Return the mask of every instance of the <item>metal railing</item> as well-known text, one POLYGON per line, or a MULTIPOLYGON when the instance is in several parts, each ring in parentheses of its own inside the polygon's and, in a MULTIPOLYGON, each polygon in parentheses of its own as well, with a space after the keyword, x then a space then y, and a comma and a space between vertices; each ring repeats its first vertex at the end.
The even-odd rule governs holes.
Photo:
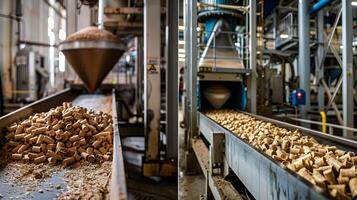
MULTIPOLYGON (((350 131, 356 133, 357 133, 357 129, 349 127, 339 125, 328 123, 324 123, 316 121, 311 120, 303 119, 292 117, 287 117, 292 120, 301 122, 306 123, 313 124, 317 125, 322 126, 324 125, 328 127, 328 129, 327 133, 333 135, 334 135, 334 129, 337 129, 350 131)), ((357 137, 352 137, 352 139, 357 139, 357 137)))

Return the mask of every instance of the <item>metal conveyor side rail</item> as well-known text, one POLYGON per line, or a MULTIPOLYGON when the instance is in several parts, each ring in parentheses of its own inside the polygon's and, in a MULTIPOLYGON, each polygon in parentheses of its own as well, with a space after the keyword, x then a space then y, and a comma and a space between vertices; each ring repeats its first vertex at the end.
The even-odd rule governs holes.
POLYGON ((315 186, 301 177, 296 173, 284 167, 279 163, 271 158, 263 152, 257 149, 247 142, 241 139, 236 135, 221 126, 203 114, 199 112, 200 131, 210 144, 212 146, 213 134, 224 134, 224 156, 226 168, 230 168, 242 182, 252 195, 257 199, 267 199, 271 200, 280 199, 329 199, 328 194, 323 190, 315 186))
POLYGON ((113 158, 111 186, 111 199, 114 200, 123 200, 127 199, 127 191, 125 178, 125 174, 122 150, 121 142, 120 137, 117 116, 117 111, 115 95, 115 91, 113 89, 112 101, 113 99, 112 106, 113 130, 113 137, 114 142, 113 149, 113 158))
POLYGON ((19 109, 4 116, 0 117, 0 131, 2 131, 5 127, 14 122, 22 120, 30 115, 34 113, 44 112, 47 111, 53 107, 60 105, 65 101, 72 101, 77 95, 73 94, 69 88, 39 100, 34 102, 19 109))

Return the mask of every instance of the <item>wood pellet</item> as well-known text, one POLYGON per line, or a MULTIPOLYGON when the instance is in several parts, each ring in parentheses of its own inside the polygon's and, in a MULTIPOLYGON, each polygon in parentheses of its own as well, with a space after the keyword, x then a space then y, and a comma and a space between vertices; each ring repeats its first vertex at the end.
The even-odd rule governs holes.
POLYGON ((311 137, 305 136, 297 130, 293 131, 278 127, 270 123, 265 122, 233 110, 216 110, 205 113, 207 116, 243 139, 247 141, 256 148, 264 152, 275 160, 281 163, 285 167, 295 172, 313 184, 326 190, 333 198, 340 199, 357 199, 357 156, 352 152, 347 152, 338 149, 334 146, 330 146, 321 144, 311 137))
POLYGON ((67 166, 73 165, 81 160, 86 160, 90 162, 99 162, 111 160, 113 147, 112 136, 112 117, 108 114, 99 111, 89 110, 85 108, 74 106, 70 102, 65 102, 60 106, 56 107, 47 112, 37 113, 20 122, 15 122, 7 127, 7 132, 6 136, 7 142, 4 147, 12 153, 11 158, 16 161, 20 161, 29 162, 37 164, 41 163, 60 164, 67 166))

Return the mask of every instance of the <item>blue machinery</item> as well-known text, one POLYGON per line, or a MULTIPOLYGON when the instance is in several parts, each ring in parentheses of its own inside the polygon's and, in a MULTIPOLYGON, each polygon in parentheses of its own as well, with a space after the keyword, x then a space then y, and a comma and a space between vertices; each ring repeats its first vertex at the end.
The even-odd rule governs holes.
POLYGON ((223 5, 237 6, 234 0, 201 0, 199 4, 205 6, 198 11, 197 18, 198 22, 203 23, 204 31, 200 29, 201 35, 199 47, 201 47, 199 53, 197 91, 197 102, 198 108, 202 110, 215 108, 218 109, 224 107, 236 108, 240 110, 245 110, 247 103, 247 88, 243 81, 245 74, 251 72, 243 65, 243 46, 245 41, 238 37, 238 33, 235 29, 239 22, 242 21, 242 12, 231 9, 225 9, 219 6, 223 5), (221 96, 226 94, 226 97, 221 96), (214 94, 215 91, 219 93, 214 94))
POLYGON ((301 105, 305 105, 306 103, 306 95, 305 91, 301 89, 296 89, 298 90, 294 90, 291 94, 291 100, 292 106, 296 107, 301 105))
MULTIPOLYGON (((233 94, 228 95, 227 88, 232 92, 244 89, 234 86, 232 90, 228 83, 234 84, 238 82, 243 83, 245 79, 246 68, 232 68, 233 65, 221 66, 217 59, 211 67, 200 65, 205 62, 196 62, 207 60, 210 51, 207 47, 215 44, 211 34, 204 35, 203 39, 206 49, 206 54, 201 53, 197 56, 197 36, 196 31, 197 21, 205 23, 206 32, 210 30, 217 35, 220 29, 218 25, 229 27, 229 21, 225 21, 226 14, 216 7, 199 11, 196 19, 196 0, 186 0, 185 15, 190 16, 185 20, 186 40, 187 63, 189 74, 188 80, 189 96, 188 110, 190 113, 188 151, 186 155, 186 165, 189 170, 194 168, 193 164, 196 159, 206 179, 206 194, 212 196, 216 199, 237 199, 240 195, 231 182, 227 181, 232 177, 238 178, 252 196, 256 199, 329 199, 328 194, 290 171, 283 168, 277 163, 232 133, 204 115, 204 110, 214 107, 214 101, 208 102, 207 96, 211 95, 209 88, 204 97, 205 90, 210 87, 221 87, 221 94, 226 93, 229 98, 222 108, 233 107, 230 103, 233 99, 233 94), (199 96, 198 101, 201 110, 197 111, 196 96, 198 92, 199 96), (211 10, 211 15, 206 14, 201 19, 201 12, 207 12, 211 10), (217 20, 211 19, 207 16, 215 16, 217 20), (218 85, 224 85, 225 89, 218 85), (197 82, 195 78, 197 73, 197 82)), ((249 113, 244 113, 260 120, 272 123, 280 127, 292 130, 298 129, 305 135, 311 136, 325 144, 332 144, 342 149, 355 152, 357 143, 351 140, 330 135, 317 131, 249 113)), ((249 0, 250 12, 252 16, 249 21, 250 32, 256 32, 256 17, 255 12, 256 0, 249 0)), ((347 17, 351 14, 347 4, 351 1, 343 1, 341 10, 345 13, 343 24, 347 23, 347 17)), ((323 5, 316 6, 316 11, 310 11, 306 5, 299 5, 299 10, 305 10, 300 15, 318 11, 323 5)), ((303 104, 303 92, 296 92, 296 104, 303 104)), ((250 58, 250 64, 252 71, 249 78, 254 77, 256 60, 250 58)), ((226 4, 231 5, 232 1, 200 1, 213 4, 226 4)), ((250 41, 251 49, 256 50, 256 44, 253 37, 250 41)), ((253 94, 249 88, 245 94, 249 93, 251 98, 253 94)), ((348 41, 345 37, 344 46, 346 46, 348 41)), ((237 105, 242 99, 233 102, 237 105)), ((250 57, 256 58, 251 51, 250 57)), ((303 4, 309 1, 298 1, 303 4)), ((317 1, 319 5, 325 1, 317 1)), ((306 101, 310 96, 306 94, 306 101)), ((348 85, 344 85, 346 91, 348 85)), ((298 22, 306 20, 304 18, 298 22)), ((350 62, 349 58, 345 62, 350 62)), ((250 83, 254 83, 254 79, 250 83)))

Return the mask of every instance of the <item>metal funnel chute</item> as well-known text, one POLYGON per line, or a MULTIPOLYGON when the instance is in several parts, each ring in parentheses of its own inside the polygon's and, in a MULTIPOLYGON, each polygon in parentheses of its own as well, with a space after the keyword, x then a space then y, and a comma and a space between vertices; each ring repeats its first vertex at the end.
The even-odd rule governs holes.
POLYGON ((68 42, 60 44, 60 49, 63 53, 68 61, 81 79, 87 88, 90 92, 94 92, 99 86, 103 80, 121 56, 124 53, 125 49, 124 47, 116 43, 104 41, 77 41, 73 42, 68 42))
POLYGON ((234 32, 232 32, 231 28, 227 22, 222 19, 216 21, 214 26, 212 30, 208 30, 209 37, 205 48, 200 58, 199 63, 199 67, 205 67, 226 68, 244 68, 243 61, 240 57, 233 40, 233 36, 234 32))
MULTIPOLYGON (((95 27, 90 27, 85 30, 91 31, 82 38, 77 37, 76 40, 71 40, 61 43, 59 47, 60 51, 62 51, 66 58, 89 91, 90 92, 94 92, 100 85, 103 80, 116 63, 121 56, 125 51, 125 46, 119 43, 112 41, 100 38, 96 38, 96 40, 93 40, 95 36, 99 36, 103 35, 103 31, 106 34, 110 34, 103 30, 98 29, 95 27)), ((80 31, 76 33, 84 32, 85 31, 80 31)))
POLYGON ((230 97, 231 95, 231 91, 224 86, 222 85, 210 85, 210 86, 204 89, 203 93, 205 97, 215 109, 220 109, 227 101, 230 97))

